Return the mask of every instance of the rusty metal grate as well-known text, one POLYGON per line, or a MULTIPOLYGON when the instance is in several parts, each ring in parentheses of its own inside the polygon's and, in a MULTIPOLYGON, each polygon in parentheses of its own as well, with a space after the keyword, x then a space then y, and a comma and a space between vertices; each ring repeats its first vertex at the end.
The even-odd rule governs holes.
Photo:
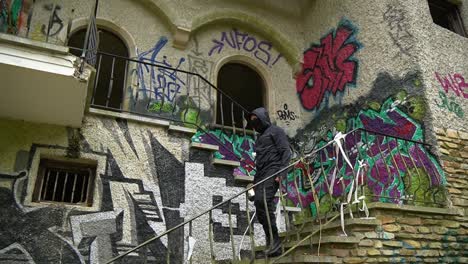
POLYGON ((84 164, 66 162, 62 162, 46 160, 41 160, 38 177, 33 197, 33 201, 38 202, 50 202, 57 203, 76 204, 90 206, 92 205, 92 188, 94 181, 94 176, 95 166, 84 164))

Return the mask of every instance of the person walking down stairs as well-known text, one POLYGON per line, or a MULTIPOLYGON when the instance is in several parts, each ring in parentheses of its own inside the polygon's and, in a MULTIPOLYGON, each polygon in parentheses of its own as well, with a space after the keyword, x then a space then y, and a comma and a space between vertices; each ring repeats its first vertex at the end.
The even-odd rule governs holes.
MULTIPOLYGON (((255 159, 256 173, 254 177, 254 184, 255 184, 279 171, 281 169, 289 165, 291 154, 288 139, 283 129, 275 125, 271 124, 266 108, 257 108, 247 116, 250 125, 254 130, 260 134, 255 143, 255 159)), ((276 177, 270 179, 255 187, 254 203, 258 220, 262 224, 266 239, 266 247, 265 254, 270 257, 281 255, 281 242, 276 224, 274 197, 279 187, 280 179, 287 174, 287 170, 276 177)))

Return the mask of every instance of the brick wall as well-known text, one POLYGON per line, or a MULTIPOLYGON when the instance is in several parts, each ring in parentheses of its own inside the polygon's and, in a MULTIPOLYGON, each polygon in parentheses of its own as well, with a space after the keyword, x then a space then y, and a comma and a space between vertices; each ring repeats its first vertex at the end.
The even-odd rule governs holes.
POLYGON ((450 194, 453 205, 455 207, 463 208, 466 216, 468 213, 468 132, 464 131, 458 131, 450 129, 436 129, 436 133, 439 146, 439 150, 441 155, 441 161, 445 172, 448 183, 448 190, 450 194))

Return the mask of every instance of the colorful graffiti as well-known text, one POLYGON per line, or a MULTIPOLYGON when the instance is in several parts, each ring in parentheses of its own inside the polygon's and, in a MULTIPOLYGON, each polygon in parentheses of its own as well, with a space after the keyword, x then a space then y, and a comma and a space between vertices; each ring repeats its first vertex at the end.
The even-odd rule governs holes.
MULTIPOLYGON (((284 183, 287 187, 288 198, 296 205, 310 206, 313 214, 327 211, 347 194, 350 184, 355 179, 360 160, 364 162, 360 169, 365 173, 361 185, 369 200, 376 201, 399 203, 402 198, 412 200, 415 204, 426 205, 433 197, 439 202, 444 202, 444 194, 441 190, 446 183, 444 174, 436 159, 425 149, 424 145, 415 142, 424 142, 423 130, 420 124, 395 105, 395 101, 390 97, 384 102, 379 110, 370 109, 362 110, 358 115, 347 120, 346 131, 351 131, 358 128, 385 134, 390 136, 385 136, 371 132, 355 131, 347 135, 342 144, 349 162, 345 161, 344 156, 332 145, 325 148, 316 155, 309 164, 297 164, 294 173, 289 174, 284 183), (317 211, 314 193, 319 200, 320 207, 317 211), (315 188, 311 192, 309 175, 314 183, 315 188), (335 186, 329 186, 333 181, 335 186), (336 177, 336 181, 331 180, 336 177), (329 190, 333 190, 330 194, 329 190)), ((318 143, 316 147, 319 148, 334 139, 334 134, 329 132, 326 138, 318 143)))
MULTIPOLYGON (((177 63, 170 63, 167 56, 161 54, 168 41, 167 37, 161 37, 150 50, 139 53, 137 59, 143 63, 137 63, 137 67, 130 72, 136 81, 135 85, 137 91, 135 96, 130 99, 133 101, 133 110, 139 112, 153 114, 162 117, 185 121, 193 124, 188 126, 202 125, 202 119, 208 123, 212 115, 212 110, 210 106, 211 101, 205 101, 211 99, 210 86, 197 76, 176 71, 183 66, 186 60, 184 57, 178 59, 177 63), (149 63, 154 65, 143 64, 149 63)), ((207 78, 211 72, 212 62, 206 61, 200 58, 189 55, 189 70, 199 74, 203 77, 207 78)))
POLYGON ((0 0, 0 32, 23 36, 26 36, 29 29, 29 25, 31 18, 33 6, 34 1, 30 0, 0 0))
MULTIPOLYGON (((136 70, 140 86, 139 90, 144 97, 150 96, 152 98, 156 101, 174 103, 177 95, 181 93, 181 89, 185 84, 185 80, 177 75, 180 75, 177 71, 160 67, 146 65, 139 63, 136 70)), ((167 57, 163 55, 162 60, 158 60, 158 55, 168 42, 167 37, 161 37, 151 49, 147 51, 138 54, 138 60, 140 61, 172 68, 172 64, 167 61, 167 57)), ((180 58, 175 69, 179 69, 181 65, 185 62, 185 58, 180 58)))
POLYGON ((321 39, 320 44, 312 46, 304 52, 304 61, 301 72, 297 78, 296 83, 296 89, 302 104, 305 109, 310 110, 318 109, 324 99, 327 103, 329 96, 335 95, 339 92, 343 92, 348 85, 354 85, 356 81, 358 69, 358 62, 352 57, 361 46, 359 42, 355 39, 357 31, 355 26, 348 20, 343 20, 336 29, 329 33, 321 39))
POLYGON ((462 74, 458 73, 451 74, 447 74, 446 76, 441 77, 439 73, 435 71, 435 75, 441 86, 447 94, 451 91, 458 97, 467 99, 468 97, 468 84, 462 74))
POLYGON ((235 161, 240 161, 241 166, 234 170, 234 175, 248 175, 255 176, 254 149, 255 140, 250 136, 244 136, 236 134, 229 134, 219 129, 213 130, 206 133, 202 131, 198 131, 192 138, 192 142, 196 142, 214 145, 219 145, 219 151, 214 154, 216 158, 235 161))
POLYGON ((456 102, 456 98, 452 97, 448 98, 447 94, 443 92, 445 91, 440 90, 439 92, 439 96, 440 102, 436 100, 435 101, 436 105, 441 109, 445 109, 453 113, 460 118, 463 118, 464 114, 464 112, 461 106, 456 102))
POLYGON ((212 56, 215 51, 218 55, 223 51, 225 47, 229 46, 233 49, 242 50, 250 53, 257 59, 266 65, 271 67, 275 65, 280 59, 283 56, 279 53, 275 56, 272 52, 273 45, 271 42, 264 40, 257 40, 257 38, 245 32, 241 32, 236 29, 234 29, 228 32, 221 32, 221 37, 218 39, 213 39, 212 41, 214 45, 209 51, 207 55, 212 56))

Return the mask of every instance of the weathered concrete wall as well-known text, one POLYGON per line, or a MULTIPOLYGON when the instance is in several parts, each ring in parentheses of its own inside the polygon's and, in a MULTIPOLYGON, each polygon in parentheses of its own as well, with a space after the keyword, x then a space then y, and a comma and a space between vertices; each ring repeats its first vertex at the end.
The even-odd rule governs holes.
MULTIPOLYGON (((0 121, 0 169, 0 205, 0 252, 4 254, 19 254, 18 257, 31 258, 37 263, 60 263, 101 262, 127 250, 201 212, 241 191, 242 187, 234 183, 231 168, 219 168, 211 166, 210 153, 193 154, 204 157, 200 159, 191 157, 189 150, 190 137, 168 132, 167 128, 107 117, 87 116, 80 131, 51 126, 4 120, 0 121), (39 158, 49 157, 70 160, 66 157, 73 145, 74 135, 79 137, 79 153, 80 159, 97 161, 97 167, 92 206, 56 205, 32 202, 32 194, 38 172, 39 158)), ((171 263, 181 263, 187 251, 186 239, 189 229, 181 229, 153 243, 146 249, 148 258, 163 263, 169 251, 171 256, 171 263)), ((213 241, 218 259, 227 259, 231 257, 227 207, 213 211, 213 241)), ((208 231, 208 219, 200 219, 193 224, 193 237, 198 240, 193 258, 201 263, 209 260, 208 231)), ((233 202, 234 237, 237 248, 247 227, 245 198, 241 197, 233 202)), ((142 262, 141 256, 133 255, 126 258, 125 262, 142 262)), ((255 224, 258 241, 262 241, 260 227, 255 224)), ((247 238, 242 247, 242 254, 250 246, 247 238)), ((1 254, 0 259, 7 258, 1 254)))

